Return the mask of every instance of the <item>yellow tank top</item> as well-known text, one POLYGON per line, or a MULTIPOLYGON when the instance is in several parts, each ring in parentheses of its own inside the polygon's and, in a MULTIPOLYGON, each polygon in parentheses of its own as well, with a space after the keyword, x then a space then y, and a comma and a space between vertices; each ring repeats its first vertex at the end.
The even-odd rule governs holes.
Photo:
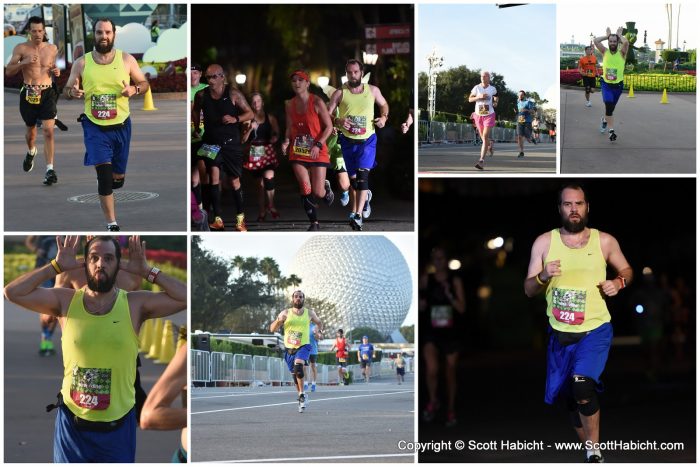
POLYGON ((301 315, 294 314, 293 309, 288 310, 287 318, 284 324, 284 342, 286 348, 295 349, 310 343, 309 337, 310 325, 310 318, 308 310, 305 307, 301 315))
POLYGON ((611 320, 606 304, 597 285, 606 279, 606 263, 600 245, 600 238, 599 231, 595 229, 590 229, 590 237, 586 246, 579 249, 572 249, 563 244, 558 228, 551 231, 551 240, 550 247, 545 259, 545 263, 560 259, 561 276, 553 277, 548 283, 546 292, 547 312, 552 329, 567 332, 588 332, 611 320))
POLYGON ((369 84, 363 84, 363 91, 359 94, 353 94, 345 85, 342 89, 342 99, 339 106, 339 116, 342 118, 348 118, 353 122, 350 130, 341 127, 342 132, 347 138, 361 140, 365 140, 375 133, 373 121, 374 117, 374 105, 375 99, 371 92, 369 84))
POLYGON ((70 304, 61 338, 64 366, 64 374, 61 392, 64 402, 73 414, 87 420, 104 422, 117 420, 125 415, 135 404, 134 384, 136 371, 136 360, 138 353, 138 339, 134 331, 125 290, 119 290, 117 299, 111 311, 104 315, 92 315, 87 312, 83 303, 84 289, 75 292, 70 304))
POLYGON ((85 93, 84 113, 94 123, 101 126, 121 124, 129 117, 129 99, 120 94, 124 86, 122 81, 129 84, 130 76, 125 66, 121 50, 115 49, 115 55, 112 63, 105 65, 99 65, 94 61, 91 53, 85 54, 85 66, 83 72, 83 89, 85 93))
POLYGON ((603 76, 604 81, 611 84, 615 84, 623 81, 625 64, 625 60, 619 50, 614 54, 607 50, 606 51, 603 58, 603 76))

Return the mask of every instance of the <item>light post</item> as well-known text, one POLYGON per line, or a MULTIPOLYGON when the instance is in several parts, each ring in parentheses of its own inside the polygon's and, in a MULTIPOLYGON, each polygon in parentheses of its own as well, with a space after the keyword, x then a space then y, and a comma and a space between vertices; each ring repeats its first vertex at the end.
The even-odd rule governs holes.
POLYGON ((436 84, 437 76, 437 70, 443 66, 444 58, 437 55, 437 51, 434 47, 432 53, 427 57, 429 65, 429 70, 428 77, 429 75, 428 94, 428 105, 429 119, 432 121, 434 117, 435 109, 436 84))

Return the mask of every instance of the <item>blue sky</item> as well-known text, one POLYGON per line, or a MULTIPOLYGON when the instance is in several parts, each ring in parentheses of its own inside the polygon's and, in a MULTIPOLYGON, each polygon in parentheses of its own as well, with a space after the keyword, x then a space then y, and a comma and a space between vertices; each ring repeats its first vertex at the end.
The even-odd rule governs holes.
POLYGON ((556 12, 554 4, 533 4, 501 9, 492 4, 456 4, 436 5, 417 4, 417 32, 416 59, 418 71, 428 72, 427 57, 435 46, 444 60, 444 69, 465 65, 470 69, 486 69, 503 75, 507 86, 516 92, 520 89, 537 92, 554 104, 558 103, 558 47, 556 41, 556 12))

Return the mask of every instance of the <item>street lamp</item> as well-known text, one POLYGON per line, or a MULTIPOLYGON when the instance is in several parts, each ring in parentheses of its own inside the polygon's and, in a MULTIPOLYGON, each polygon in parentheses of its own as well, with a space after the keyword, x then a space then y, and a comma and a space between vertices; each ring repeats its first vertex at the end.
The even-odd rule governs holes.
POLYGON ((436 86, 437 74, 437 69, 443 66, 444 58, 437 55, 437 51, 434 47, 432 53, 427 57, 429 64, 429 83, 428 106, 429 117, 432 122, 435 110, 436 86))
POLYGON ((363 60, 364 64, 372 66, 376 65, 378 58, 379 55, 374 53, 369 53, 365 51, 363 51, 363 60))
POLYGON ((329 83, 329 77, 325 76, 320 76, 317 78, 317 82, 318 84, 321 88, 325 88, 329 83))
POLYGON ((245 84, 247 78, 245 74, 240 73, 235 76, 235 80, 237 84, 241 85, 245 84))

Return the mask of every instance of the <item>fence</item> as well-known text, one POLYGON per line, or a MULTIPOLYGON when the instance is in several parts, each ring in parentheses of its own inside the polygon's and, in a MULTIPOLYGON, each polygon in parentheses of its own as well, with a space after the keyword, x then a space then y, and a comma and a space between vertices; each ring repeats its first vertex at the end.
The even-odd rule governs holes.
MULTIPOLYGON (((426 121, 418 121, 419 129, 419 139, 421 143, 432 143, 481 144, 471 123, 465 123, 426 121)), ((499 127, 494 127, 491 133, 491 137, 497 142, 516 142, 516 130, 514 129, 499 127)))
MULTIPOLYGON (((276 357, 255 356, 217 352, 209 352, 191 349, 191 371, 193 383, 231 384, 251 386, 256 385, 292 385, 292 378, 285 361, 276 357)), ((317 364, 317 385, 337 384, 338 378, 337 365, 317 364)), ((388 360, 372 363, 372 377, 391 377, 396 371, 392 361, 388 360)), ((348 370, 353 376, 355 382, 363 379, 360 365, 349 365, 348 370)), ((413 372, 413 359, 406 361, 406 373, 413 372)))
MULTIPOLYGON (((696 76, 688 73, 651 73, 633 74, 624 74, 624 89, 628 90, 631 84, 635 91, 651 91, 660 92, 665 89, 669 92, 696 92, 696 76)), ((577 70, 560 70, 560 84, 583 86, 582 78, 577 70)), ((600 77, 597 78, 596 86, 600 87, 600 77)))

